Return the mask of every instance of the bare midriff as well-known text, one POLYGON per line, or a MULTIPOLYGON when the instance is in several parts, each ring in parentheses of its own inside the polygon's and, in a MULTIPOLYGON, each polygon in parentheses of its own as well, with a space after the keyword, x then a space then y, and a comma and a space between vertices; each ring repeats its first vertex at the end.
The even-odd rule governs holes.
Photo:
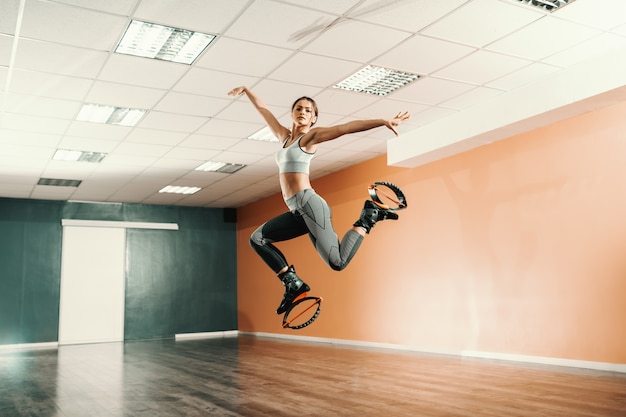
POLYGON ((288 172, 279 174, 280 184, 282 192, 283 199, 286 200, 301 191, 307 189, 312 188, 311 183, 310 185, 309 175, 305 173, 293 172, 288 172))

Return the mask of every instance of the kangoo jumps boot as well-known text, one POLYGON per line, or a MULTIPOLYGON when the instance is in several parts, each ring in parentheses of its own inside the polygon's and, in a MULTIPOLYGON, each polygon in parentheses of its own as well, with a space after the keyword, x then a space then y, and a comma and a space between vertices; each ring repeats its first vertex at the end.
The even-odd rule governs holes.
POLYGON ((281 303, 276 311, 277 314, 282 314, 298 299, 306 296, 309 290, 310 292, 310 287, 296 275, 293 265, 288 268, 288 270, 278 275, 279 278, 285 287, 285 292, 281 303))
POLYGON ((373 201, 371 200, 366 200, 360 218, 352 226, 361 227, 365 229, 367 234, 369 234, 372 227, 379 221, 387 219, 396 220, 398 219, 398 214, 388 209, 383 208, 373 201))

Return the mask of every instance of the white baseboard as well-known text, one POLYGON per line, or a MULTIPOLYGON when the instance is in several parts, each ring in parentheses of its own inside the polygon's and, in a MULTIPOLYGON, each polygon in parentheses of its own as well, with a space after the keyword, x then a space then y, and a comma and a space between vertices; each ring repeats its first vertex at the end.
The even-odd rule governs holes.
POLYGON ((460 356, 468 357, 509 361, 530 363, 537 364, 555 366, 578 368, 612 372, 626 373, 626 364, 621 364, 567 359, 524 355, 510 354, 489 352, 473 351, 462 351, 460 356))
POLYGON ((23 350, 46 349, 57 349, 59 345, 58 342, 48 342, 44 343, 34 343, 18 344, 0 345, 0 350, 18 350, 25 349, 23 350))
POLYGON ((456 356, 529 363, 553 366, 577 368, 611 372, 626 373, 626 364, 618 364, 603 362, 598 362, 534 356, 464 350, 465 351, 450 351, 431 349, 408 345, 402 345, 374 342, 370 342, 303 336, 256 332, 238 332, 242 335, 248 335, 258 337, 283 339, 313 343, 323 343, 333 345, 340 345, 350 347, 364 347, 368 348, 397 350, 440 355, 456 356))
POLYGON ((182 340, 202 339, 213 338, 217 338, 236 337, 240 333, 236 330, 230 331, 205 332, 197 333, 193 333, 175 334, 175 341, 182 340))

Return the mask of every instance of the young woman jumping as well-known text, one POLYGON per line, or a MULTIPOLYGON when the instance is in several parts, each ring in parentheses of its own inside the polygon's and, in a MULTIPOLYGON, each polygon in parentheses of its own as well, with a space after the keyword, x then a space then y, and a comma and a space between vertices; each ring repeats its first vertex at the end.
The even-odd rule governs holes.
POLYGON ((316 194, 311 185, 309 177, 310 163, 319 145, 347 134, 364 131, 383 126, 397 134, 397 126, 409 119, 411 114, 403 111, 390 119, 357 120, 330 127, 311 127, 316 123, 318 116, 318 109, 314 100, 308 97, 301 97, 294 102, 291 113, 292 123, 291 129, 284 127, 257 95, 245 86, 241 86, 230 91, 228 95, 236 97, 245 95, 260 114, 271 131, 279 140, 282 145, 275 156, 279 171, 279 178, 282 194, 289 211, 269 220, 254 231, 250 239, 250 244, 263 260, 278 276, 285 288, 283 299, 276 312, 281 315, 298 299, 306 296, 311 287, 296 275, 293 265, 290 266, 282 252, 272 244, 308 234, 321 258, 334 270, 339 271, 345 269, 364 239, 376 222, 386 219, 398 220, 398 215, 392 211, 384 209, 370 200, 366 200, 359 218, 346 233, 340 242, 331 222, 331 209, 323 198, 316 194))

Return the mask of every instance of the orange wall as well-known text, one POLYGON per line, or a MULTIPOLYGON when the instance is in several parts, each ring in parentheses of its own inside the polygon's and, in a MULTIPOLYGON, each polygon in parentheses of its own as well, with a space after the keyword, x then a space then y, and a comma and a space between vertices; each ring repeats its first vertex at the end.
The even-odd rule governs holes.
POLYGON ((322 313, 314 324, 300 331, 281 329, 281 318, 274 313, 283 293, 282 284, 249 247, 248 237, 259 224, 286 209, 278 194, 238 209, 238 240, 239 330, 405 345, 425 350, 455 352, 466 350, 626 364, 626 113, 626 103, 621 103, 414 169, 388 167, 384 156, 314 181, 312 186, 331 204, 335 228, 340 237, 357 218, 367 194, 367 184, 381 179, 399 184, 407 195, 408 205, 397 222, 385 221, 376 225, 347 269, 335 273, 320 260, 307 236, 278 245, 312 288, 311 294, 323 296, 322 313))

